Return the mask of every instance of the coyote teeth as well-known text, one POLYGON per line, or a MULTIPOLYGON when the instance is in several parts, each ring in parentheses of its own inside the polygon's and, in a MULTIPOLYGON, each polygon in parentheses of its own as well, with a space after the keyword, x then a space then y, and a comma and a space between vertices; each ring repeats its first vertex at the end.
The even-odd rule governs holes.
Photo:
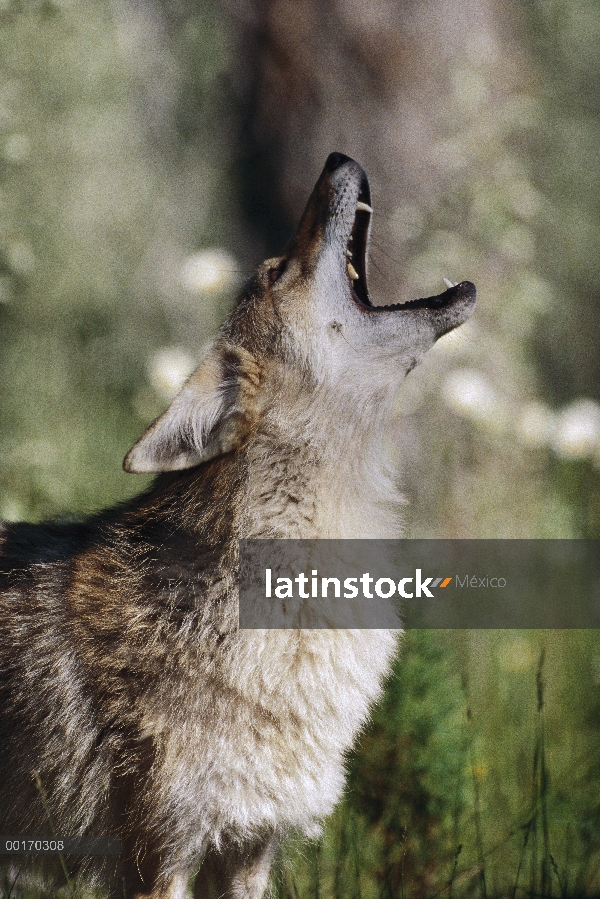
POLYGON ((366 203, 362 201, 358 201, 356 206, 356 210, 359 211, 363 211, 371 213, 373 212, 373 208, 366 203))
POLYGON ((359 279, 359 276, 356 270, 353 265, 349 261, 347 268, 348 274, 350 278, 354 281, 359 279))
POLYGON ((447 288, 451 288, 455 286, 454 282, 453 282, 448 279, 444 277, 443 280, 442 278, 444 284, 447 288))

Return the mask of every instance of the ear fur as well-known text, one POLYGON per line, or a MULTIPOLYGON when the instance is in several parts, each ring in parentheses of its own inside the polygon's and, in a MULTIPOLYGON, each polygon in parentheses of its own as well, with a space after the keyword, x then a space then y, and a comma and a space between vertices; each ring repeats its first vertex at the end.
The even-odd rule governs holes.
POLYGON ((217 342, 212 346, 204 360, 187 382, 168 408, 146 431, 125 457, 123 465, 126 472, 137 473, 175 471, 193 467, 236 448, 242 441, 248 429, 251 394, 255 392, 259 382, 259 371, 253 356, 246 350, 217 342))

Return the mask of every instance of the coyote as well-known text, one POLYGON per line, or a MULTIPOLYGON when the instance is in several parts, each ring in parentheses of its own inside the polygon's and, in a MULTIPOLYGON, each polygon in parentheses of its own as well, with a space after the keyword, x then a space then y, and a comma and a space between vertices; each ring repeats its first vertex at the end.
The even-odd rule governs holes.
POLYGON ((395 652, 396 634, 390 631, 237 629, 238 545, 241 538, 385 538, 399 536, 399 497, 386 463, 381 439, 400 383, 439 337, 464 322, 474 310, 475 287, 465 281, 434 297, 385 306, 372 305, 367 286, 367 254, 372 210, 368 180, 362 168, 347 156, 334 152, 328 159, 286 253, 260 265, 199 366, 167 410, 148 429, 124 459, 126 472, 160 472, 149 491, 130 502, 80 522, 0 525, 0 834, 117 835, 121 856, 66 858, 117 896, 179 899, 199 864, 193 895, 258 899, 264 893, 275 848, 290 829, 311 835, 337 802, 344 784, 344 755, 366 719, 395 652))

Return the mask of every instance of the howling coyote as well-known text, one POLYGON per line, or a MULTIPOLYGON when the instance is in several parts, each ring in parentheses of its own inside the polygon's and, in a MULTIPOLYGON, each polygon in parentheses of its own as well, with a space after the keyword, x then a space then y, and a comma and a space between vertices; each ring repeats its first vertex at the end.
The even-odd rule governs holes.
POLYGON ((260 899, 276 846, 291 828, 312 835, 338 800, 344 784, 344 757, 378 695, 395 649, 395 633, 381 630, 239 630, 236 625, 240 538, 386 538, 399 536, 398 496, 386 462, 382 439, 400 383, 440 336, 463 323, 475 308, 475 289, 469 281, 452 286, 439 296, 385 306, 372 305, 367 286, 367 253, 372 210, 367 176, 352 158, 331 153, 286 252, 258 267, 200 365, 164 414, 152 424, 124 459, 126 471, 160 473, 147 493, 122 506, 77 523, 0 524, 0 833, 4 835, 113 835, 120 838, 120 856, 67 856, 66 863, 108 886, 113 897, 179 899, 199 865, 193 895, 260 899))

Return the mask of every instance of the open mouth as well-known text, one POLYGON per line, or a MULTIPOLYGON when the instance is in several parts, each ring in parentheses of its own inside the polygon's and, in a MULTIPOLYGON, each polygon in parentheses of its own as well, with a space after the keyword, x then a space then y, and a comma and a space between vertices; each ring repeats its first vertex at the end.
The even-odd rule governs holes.
POLYGON ((370 203, 370 193, 368 181, 365 174, 362 179, 356 207, 354 221, 345 251, 347 271, 355 298, 361 305, 372 307, 368 291, 366 270, 367 264, 368 241, 372 214, 373 210, 370 203))
POLYGON ((422 309, 437 310, 452 305, 455 301, 476 295, 474 285, 467 281, 455 283, 443 278, 448 290, 439 295, 386 305, 374 305, 370 299, 367 280, 368 243, 372 211, 368 181, 365 174, 362 180, 356 207, 354 221, 345 251, 347 272, 354 300, 361 306, 375 312, 422 309))

